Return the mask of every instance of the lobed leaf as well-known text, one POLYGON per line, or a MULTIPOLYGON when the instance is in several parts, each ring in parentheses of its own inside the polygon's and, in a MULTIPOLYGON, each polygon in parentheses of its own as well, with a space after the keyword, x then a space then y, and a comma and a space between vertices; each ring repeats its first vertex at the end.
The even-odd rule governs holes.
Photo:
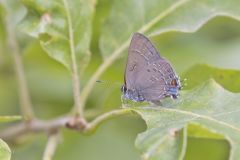
POLYGON ((150 159, 183 159, 182 155, 186 149, 184 141, 185 141, 185 136, 179 131, 190 123, 199 125, 210 130, 212 132, 217 134, 213 136, 217 137, 216 135, 222 135, 229 141, 231 146, 230 159, 233 160, 240 158, 240 140, 240 126, 239 122, 240 120, 239 116, 240 106, 240 94, 230 92, 224 89, 214 81, 210 80, 202 85, 189 91, 184 91, 179 99, 173 101, 168 99, 163 101, 163 107, 154 107, 132 108, 146 121, 147 129, 144 133, 139 134, 136 140, 136 146, 141 150, 144 156, 150 159), (183 143, 179 143, 180 140, 183 143))
POLYGON ((100 41, 100 48, 102 52, 103 57, 105 58, 115 51, 119 49, 121 45, 129 41, 129 37, 135 32, 145 32, 148 36, 153 36, 172 31, 189 32, 193 32, 197 30, 211 19, 217 16, 225 16, 234 18, 240 20, 240 11, 238 8, 240 2, 236 0, 225 1, 223 0, 218 1, 212 0, 204 0, 200 1, 188 0, 167 0, 163 1, 159 0, 153 0, 149 1, 145 0, 138 1, 126 0, 121 1, 115 0, 113 4, 111 12, 104 26, 102 31, 102 35, 100 41))
POLYGON ((80 71, 81 73, 87 64, 90 58, 90 51, 89 51, 91 36, 91 26, 94 9, 95 1, 76 0, 66 1, 68 0, 49 1, 45 1, 44 3, 40 0, 37 1, 33 0, 22 0, 22 3, 26 6, 27 10, 27 15, 23 20, 20 26, 21 29, 31 36, 37 38, 41 41, 41 45, 48 54, 48 55, 64 65, 70 70, 72 61, 70 55, 71 51, 70 46, 73 42, 73 49, 76 55, 76 57, 80 71), (73 37, 69 35, 71 31, 73 33, 73 37))

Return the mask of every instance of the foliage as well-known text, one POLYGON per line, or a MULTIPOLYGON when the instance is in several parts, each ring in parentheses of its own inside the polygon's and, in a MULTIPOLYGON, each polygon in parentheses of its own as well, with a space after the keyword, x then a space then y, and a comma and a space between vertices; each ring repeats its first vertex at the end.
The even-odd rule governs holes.
POLYGON ((6 143, 0 139, 0 158, 3 160, 10 160, 11 156, 11 152, 10 149, 6 143))
MULTIPOLYGON (((10 160, 11 156, 11 151, 9 147, 6 142, 4 142, 1 138, 0 140, 0 159, 5 160, 10 160)), ((0 122, 6 122, 15 121, 21 119, 21 117, 19 116, 0 116, 0 122)))
MULTIPOLYGON (((214 133, 222 134, 229 140, 232 152, 231 151, 230 159, 236 159, 240 156, 238 151, 239 149, 239 135, 238 114, 239 110, 237 106, 239 105, 239 94, 234 94, 225 90, 211 79, 205 84, 191 90, 182 93, 181 99, 174 101, 168 101, 163 104, 164 108, 148 107, 134 109, 143 117, 146 122, 148 127, 147 131, 139 135, 136 141, 136 145, 141 149, 144 150, 144 156, 149 158, 156 159, 160 157, 164 159, 182 159, 185 155, 187 140, 187 129, 179 130, 187 127, 188 122, 195 123, 208 129, 214 133)), ((202 136, 208 137, 208 134, 203 134, 202 136)))
MULTIPOLYGON (((0 137, 9 142, 13 142, 13 159, 60 159, 66 159, 71 155, 72 159, 129 159, 182 159, 238 159, 240 129, 238 121, 240 81, 239 64, 240 18, 239 1, 235 0, 226 1, 205 0, 201 1, 185 0, 144 0, 140 1, 126 0, 98 0, 74 0, 70 1, 64 0, 43 2, 39 0, 23 0, 19 2, 12 0, 0 2, 0 98, 1 114, 10 115, 22 114, 23 122, 5 124, 1 130, 0 137), (98 84, 96 80, 118 81, 122 82, 128 47, 133 32, 141 32, 150 38, 159 50, 161 55, 169 60, 182 78, 187 78, 186 84, 178 100, 164 99, 161 106, 152 106, 148 104, 137 104, 141 106, 121 109, 120 93, 119 86, 115 87, 110 84, 98 84), (115 119, 102 124, 106 120, 117 116, 131 114, 115 119), (59 135, 62 134, 63 143, 59 143, 59 135), (88 136, 79 134, 76 130, 82 133, 92 134, 88 136), (35 132, 45 133, 49 136, 35 134, 35 132), (13 125, 13 131, 21 134, 14 134, 11 129, 13 125), (137 151, 133 146, 135 137, 135 144, 137 151), (10 128, 11 134, 4 134, 8 132, 10 128), (96 129, 102 123, 100 128, 96 129)), ((0 156, 6 156, 10 159, 10 150, 5 142, 1 141, 0 156)), ((1 116, 0 121, 17 120, 21 117, 1 116)))

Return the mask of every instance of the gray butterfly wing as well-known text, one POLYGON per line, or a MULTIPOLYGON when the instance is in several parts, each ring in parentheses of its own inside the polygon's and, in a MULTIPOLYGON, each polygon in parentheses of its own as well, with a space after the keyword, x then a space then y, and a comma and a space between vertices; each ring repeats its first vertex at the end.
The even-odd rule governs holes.
POLYGON ((125 72, 125 84, 128 89, 133 90, 143 97, 147 101, 156 101, 161 99, 172 94, 169 90, 173 89, 175 95, 175 90, 178 91, 178 79, 173 69, 168 61, 161 57, 156 49, 150 41, 150 40, 143 35, 139 33, 134 33, 129 49, 128 60, 125 72))
POLYGON ((172 94, 178 94, 177 92, 179 88, 179 81, 177 76, 171 65, 167 60, 163 59, 159 59, 142 69, 143 74, 139 74, 135 82, 137 88, 138 86, 139 90, 139 94, 140 94, 144 97, 146 101, 157 101, 169 96, 172 96, 172 94))
POLYGON ((147 38, 143 35, 139 33, 135 33, 132 38, 128 52, 128 58, 127 65, 125 71, 125 84, 128 89, 134 89, 137 87, 136 84, 137 76, 140 74, 147 64, 157 59, 161 59, 161 58, 158 52, 148 38, 147 38))

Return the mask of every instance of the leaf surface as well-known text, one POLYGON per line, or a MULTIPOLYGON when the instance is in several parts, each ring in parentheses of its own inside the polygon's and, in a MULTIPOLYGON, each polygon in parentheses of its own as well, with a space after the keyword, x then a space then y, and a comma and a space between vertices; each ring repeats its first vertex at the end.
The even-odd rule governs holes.
POLYGON ((11 158, 11 151, 7 144, 2 140, 0 138, 0 159, 3 160, 10 160, 11 158))
POLYGON ((221 0, 220 1, 210 0, 195 1, 193 0, 167 0, 163 1, 159 0, 155 0, 147 1, 148 0, 133 1, 125 0, 121 1, 115 0, 113 4, 112 9, 102 31, 102 35, 100 41, 100 48, 102 52, 103 57, 106 58, 111 54, 121 49, 122 44, 125 49, 130 40, 131 35, 135 32, 144 32, 148 36, 153 36, 172 31, 187 32, 194 32, 197 30, 211 19, 217 16, 226 16, 240 20, 240 11, 238 8, 240 2, 236 0, 227 1, 221 0))
POLYGON ((197 65, 195 65, 185 72, 182 77, 186 78, 187 80, 187 85, 183 88, 189 89, 194 87, 209 79, 209 78, 213 78, 213 79, 224 87, 232 92, 240 92, 240 72, 239 70, 229 69, 224 69, 208 66, 210 65, 199 64, 197 65))
MULTIPOLYGON (((240 126, 239 122, 240 120, 239 116, 240 106, 240 94, 230 92, 224 89, 213 80, 210 80, 198 87, 188 91, 184 91, 179 99, 175 100, 167 99, 162 102, 164 107, 154 107, 134 108, 133 110, 137 112, 146 121, 147 127, 147 131, 138 135, 136 141, 136 145, 142 152, 144 156, 150 159, 183 159, 183 155, 186 150, 186 140, 187 132, 184 132, 180 129, 186 128, 189 123, 199 125, 210 130, 211 132, 222 135, 229 141, 231 146, 230 159, 234 160, 240 158, 240 126)), ((218 137, 215 134, 214 137, 218 137)))
POLYGON ((91 36, 91 27, 92 19, 94 11, 95 1, 76 0, 66 1, 68 0, 50 1, 46 1, 43 3, 42 1, 22 0, 27 9, 27 14, 19 27, 28 34, 40 40, 42 46, 48 54, 50 56, 71 70, 72 59, 71 58, 71 52, 76 55, 76 59, 81 73, 86 66, 90 58, 90 51, 89 51, 91 36))

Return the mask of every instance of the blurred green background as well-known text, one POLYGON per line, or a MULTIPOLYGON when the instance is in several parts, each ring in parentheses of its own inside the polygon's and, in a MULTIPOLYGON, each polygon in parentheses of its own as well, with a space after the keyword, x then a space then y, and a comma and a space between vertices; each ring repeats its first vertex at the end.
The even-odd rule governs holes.
MULTIPOLYGON (((159 50, 162 56, 167 58, 173 65, 179 75, 182 75, 192 67, 197 64, 207 64, 211 66, 223 68, 236 69, 240 69, 240 29, 240 22, 228 17, 218 17, 211 20, 199 30, 194 33, 184 33, 172 32, 150 38, 159 50)), ((70 74, 65 67, 48 56, 41 48, 38 41, 31 38, 19 31, 18 33, 26 75, 35 111, 37 116, 43 119, 50 119, 69 112, 73 104, 70 74)), ((92 136, 84 136, 72 131, 66 130, 62 131, 62 141, 54 157, 57 160, 73 159, 96 160, 136 160, 140 159, 139 153, 134 146, 134 142, 137 134, 144 131, 146 127, 144 121, 136 116, 124 116, 104 123, 92 136)), ((113 109, 118 108, 121 104, 120 98, 121 94, 120 89, 123 78, 127 54, 125 53, 101 76, 100 80, 114 83, 103 83, 96 84, 87 102, 86 116, 90 119, 97 115, 113 109)), ((6 37, 3 25, 3 15, 0 21, 0 105, 1 115, 13 115, 20 114, 18 102, 17 88, 11 55, 6 49, 6 37)), ((186 158, 188 160, 223 160, 228 159, 230 146, 228 142, 224 140, 219 140, 189 137, 186 158)), ((96 7, 93 24, 93 35, 91 45, 92 60, 84 73, 82 80, 83 87, 102 61, 99 48, 99 40, 102 25, 111 7, 111 1, 107 0, 99 0, 96 7)), ((47 140, 46 135, 31 135, 15 144, 11 145, 13 160, 40 160, 47 140)), ((19 20, 26 12, 20 4, 16 3, 16 8, 19 8, 19 20)))

